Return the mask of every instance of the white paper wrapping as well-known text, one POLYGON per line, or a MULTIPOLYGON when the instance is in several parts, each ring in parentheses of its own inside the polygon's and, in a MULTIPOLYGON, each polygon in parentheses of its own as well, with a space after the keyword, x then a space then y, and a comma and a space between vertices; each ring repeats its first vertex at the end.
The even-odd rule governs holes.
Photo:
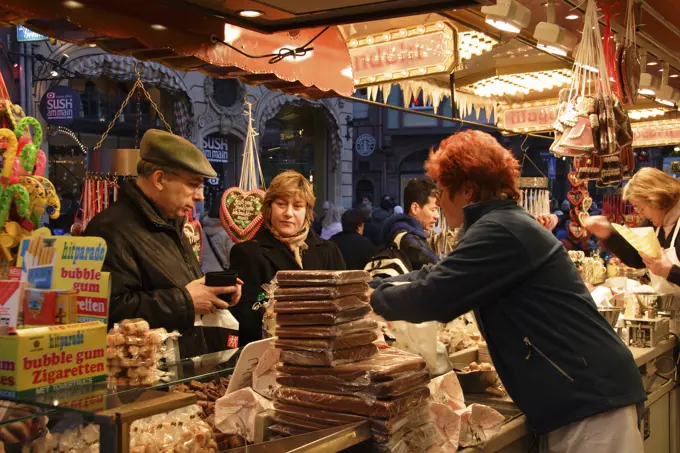
POLYGON ((252 388, 245 388, 228 394, 217 400, 215 408, 215 427, 223 433, 232 435, 237 434, 243 436, 250 442, 254 442, 255 423, 257 415, 271 408, 270 401, 256 393, 252 388))

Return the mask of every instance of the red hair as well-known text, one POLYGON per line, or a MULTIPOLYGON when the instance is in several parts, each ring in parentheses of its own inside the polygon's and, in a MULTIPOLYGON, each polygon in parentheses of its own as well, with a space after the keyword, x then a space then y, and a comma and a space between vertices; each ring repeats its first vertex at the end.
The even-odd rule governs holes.
POLYGON ((435 181, 443 188, 449 188, 449 194, 456 193, 463 188, 469 188, 472 192, 472 202, 479 202, 501 198, 519 199, 520 195, 517 185, 520 172, 519 164, 510 151, 502 147, 493 136, 483 132, 472 130, 467 130, 450 136, 441 142, 438 150, 432 150, 425 164, 427 175, 435 181))

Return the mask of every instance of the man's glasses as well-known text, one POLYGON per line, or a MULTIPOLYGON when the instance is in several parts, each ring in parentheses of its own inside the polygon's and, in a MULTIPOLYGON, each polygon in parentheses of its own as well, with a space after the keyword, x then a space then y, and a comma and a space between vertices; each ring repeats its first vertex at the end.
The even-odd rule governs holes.
POLYGON ((185 182, 188 187, 193 190, 194 194, 195 193, 203 192, 205 185, 202 183, 197 183, 193 181, 191 181, 184 177, 172 171, 167 171, 167 173, 169 173, 175 176, 185 182))

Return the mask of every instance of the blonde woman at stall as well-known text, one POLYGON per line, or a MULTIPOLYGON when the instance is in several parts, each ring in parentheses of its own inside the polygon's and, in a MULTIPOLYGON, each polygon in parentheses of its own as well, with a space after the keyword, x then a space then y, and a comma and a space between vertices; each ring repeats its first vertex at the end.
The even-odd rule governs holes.
POLYGON ((651 283, 656 292, 663 294, 680 294, 680 245, 679 241, 680 225, 680 181, 655 168, 641 168, 624 188, 623 198, 632 204, 637 213, 646 220, 642 226, 653 226, 658 240, 663 251, 660 257, 656 258, 640 253, 616 231, 604 216, 590 217, 584 225, 589 231, 603 241, 606 248, 616 255, 627 266, 638 269, 646 268, 650 271, 651 283))
POLYGON ((345 270, 345 265, 340 251, 335 243, 321 239, 311 228, 315 198, 311 184, 300 174, 292 170, 288 170, 274 177, 266 193, 262 210, 265 223, 252 240, 235 245, 231 250, 230 270, 238 272, 239 277, 244 281, 241 303, 230 309, 239 322, 239 346, 242 347, 251 342, 262 339, 262 324, 263 310, 252 307, 262 299, 263 292, 262 285, 270 282, 279 270, 345 270))
POLYGON ((516 405, 525 413, 532 429, 542 436, 543 451, 555 453, 579 452, 598 453, 643 453, 642 440, 638 430, 636 406, 647 399, 633 355, 598 311, 582 279, 561 243, 517 204, 519 167, 517 160, 490 135, 471 130, 452 135, 443 141, 426 162, 427 173, 441 188, 440 206, 450 228, 464 227, 464 232, 455 250, 436 264, 408 274, 372 283, 371 305, 376 313, 389 321, 403 320, 415 323, 430 321, 449 322, 473 309, 499 376, 516 405))

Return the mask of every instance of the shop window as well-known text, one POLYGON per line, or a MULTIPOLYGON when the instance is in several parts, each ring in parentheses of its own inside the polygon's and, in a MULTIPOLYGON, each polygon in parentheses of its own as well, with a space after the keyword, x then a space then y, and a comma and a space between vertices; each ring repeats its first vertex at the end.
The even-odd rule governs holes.
POLYGON ((240 86, 238 80, 234 79, 213 79, 213 99, 219 106, 227 108, 233 106, 239 99, 240 86))
POLYGON ((327 156, 329 152, 328 138, 329 134, 324 116, 319 109, 311 106, 304 106, 284 105, 276 116, 267 122, 260 146, 261 164, 266 184, 269 185, 274 177, 283 171, 290 169, 297 171, 313 182, 316 197, 321 202, 325 200, 326 192, 327 156))

